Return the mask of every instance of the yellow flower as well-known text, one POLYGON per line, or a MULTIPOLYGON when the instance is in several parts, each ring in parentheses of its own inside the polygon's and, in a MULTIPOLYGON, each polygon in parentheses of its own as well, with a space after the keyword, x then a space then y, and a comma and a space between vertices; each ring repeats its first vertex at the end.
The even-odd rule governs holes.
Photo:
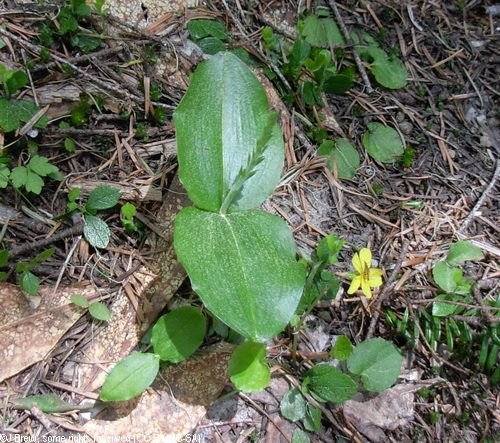
POLYGON ((367 248, 363 248, 353 256, 352 263, 356 271, 348 290, 348 294, 353 294, 361 287, 362 292, 367 298, 371 298, 372 294, 371 289, 382 285, 382 279, 383 271, 380 269, 371 267, 372 257, 371 251, 367 248))

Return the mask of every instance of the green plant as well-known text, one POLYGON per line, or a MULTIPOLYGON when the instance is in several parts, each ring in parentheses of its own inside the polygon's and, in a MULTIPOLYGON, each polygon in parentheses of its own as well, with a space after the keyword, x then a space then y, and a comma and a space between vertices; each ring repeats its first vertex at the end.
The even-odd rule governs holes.
POLYGON ((364 146, 369 155, 376 160, 383 163, 393 163, 399 159, 404 153, 404 148, 400 137, 397 131, 390 127, 377 123, 368 123, 368 131, 363 135, 362 140, 364 146))
POLYGON ((82 206, 75 202, 80 196, 80 190, 77 188, 71 190, 68 194, 68 202, 67 206, 68 212, 72 212, 76 210, 80 212, 84 215, 84 227, 83 231, 85 239, 93 246, 97 248, 104 248, 108 245, 111 234, 111 232, 106 222, 96 215, 98 211, 110 209, 117 205, 121 194, 120 190, 107 185, 101 185, 92 190, 89 195, 86 204, 82 206))
POLYGON ((70 299, 72 303, 82 308, 88 309, 91 316, 97 320, 102 321, 109 321, 111 317, 111 313, 106 305, 100 302, 95 302, 89 303, 87 299, 83 296, 79 295, 71 295, 70 299))
POLYGON ((121 207, 120 213, 120 217, 122 224, 124 227, 126 232, 131 233, 137 233, 142 225, 139 221, 135 219, 137 211, 136 207, 132 203, 128 202, 121 207))
POLYGON ((325 140, 318 149, 317 154, 326 157, 327 165, 332 172, 336 171, 339 177, 345 179, 351 179, 355 176, 356 172, 360 165, 360 157, 358 152, 348 140, 344 139, 339 139, 334 142, 330 140, 325 140))
MULTIPOLYGON (((463 272, 459 266, 468 260, 475 260, 483 258, 480 249, 465 241, 460 241, 451 245, 447 258, 436 263, 432 271, 433 279, 436 285, 442 292, 437 295, 430 308, 414 312, 411 320, 408 307, 401 316, 392 311, 386 311, 386 322, 404 336, 410 346, 414 346, 423 337, 432 349, 437 350, 439 343, 446 345, 447 349, 453 353, 453 358, 466 362, 471 365, 477 365, 479 369, 491 375, 491 380, 494 385, 500 380, 499 366, 497 361, 500 342, 500 325, 490 325, 485 328, 476 329, 460 318, 477 317, 481 315, 480 310, 472 307, 474 298, 472 293, 473 281, 464 277, 463 272)), ((484 303, 490 308, 497 308, 491 312, 497 318, 500 314, 500 294, 495 301, 488 301, 484 303)))
MULTIPOLYGON (((18 273, 19 281, 19 286, 30 295, 36 295, 40 285, 40 281, 38 277, 34 275, 31 271, 41 263, 49 259, 54 254, 55 250, 53 247, 40 253, 33 259, 26 262, 18 262, 14 270, 18 273)), ((0 267, 6 266, 8 261, 8 251, 4 249, 0 251, 0 267)), ((7 274, 3 273, 3 277, 5 278, 7 274)), ((0 274, 0 280, 2 280, 2 276, 0 274)))
MULTIPOLYGON (((25 72, 21 71, 15 71, 8 69, 0 62, 0 82, 3 91, 3 95, 0 99, 0 128, 7 132, 13 131, 21 127, 21 125, 31 120, 39 110, 35 103, 27 100, 15 100, 11 99, 13 94, 25 86, 28 82, 28 78, 25 72)), ((42 116, 35 122, 34 127, 39 128, 44 128, 48 121, 46 116, 42 116)))
MULTIPOLYGON (((16 189, 25 188, 26 191, 36 194, 40 194, 44 185, 44 177, 48 177, 60 181, 62 178, 61 174, 56 166, 52 165, 46 157, 35 155, 28 162, 25 166, 20 166, 13 168, 10 172, 10 182, 16 189)), ((8 176, 6 168, 4 167, 4 173, 8 176)), ((6 182, 1 180, 0 187, 6 182)))

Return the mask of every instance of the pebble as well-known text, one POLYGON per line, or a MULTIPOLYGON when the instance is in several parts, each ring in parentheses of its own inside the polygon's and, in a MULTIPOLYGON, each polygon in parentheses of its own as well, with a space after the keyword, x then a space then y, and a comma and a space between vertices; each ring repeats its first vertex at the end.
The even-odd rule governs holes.
POLYGON ((406 121, 402 122, 401 122, 399 126, 400 129, 403 134, 408 135, 412 132, 413 128, 413 126, 410 122, 406 121))

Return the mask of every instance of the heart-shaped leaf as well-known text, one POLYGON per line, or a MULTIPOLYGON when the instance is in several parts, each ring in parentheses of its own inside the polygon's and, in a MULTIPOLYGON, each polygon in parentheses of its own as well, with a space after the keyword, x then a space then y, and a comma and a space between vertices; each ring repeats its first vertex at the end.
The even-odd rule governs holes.
POLYGON ((210 311, 234 330, 249 339, 260 341, 273 337, 282 330, 293 316, 301 295, 305 278, 305 268, 296 261, 296 251, 293 237, 285 222, 273 215, 259 210, 232 213, 225 215, 203 211, 193 207, 183 209, 176 217, 174 232, 174 245, 179 260, 185 268, 191 280, 192 286, 210 311))
POLYGON ((350 372, 360 376, 363 383, 366 389, 373 392, 381 392, 394 384, 399 376, 401 365, 403 358, 396 347, 392 343, 380 338, 373 338, 365 341, 356 346, 347 361, 347 365, 350 372))
POLYGON ((233 197, 226 209, 231 212, 255 208, 271 194, 278 183, 284 158, 284 144, 278 125, 269 112, 267 96, 258 79, 238 57, 228 52, 217 54, 199 65, 192 77, 188 90, 174 114, 178 150, 179 176, 190 198, 197 207, 218 213, 229 194, 233 197))
POLYGON ((480 249, 469 242, 465 241, 460 241, 453 244, 452 245, 448 254, 447 258, 447 262, 451 265, 459 265, 468 260, 478 260, 484 257, 480 249))
POLYGON ((385 126, 379 123, 368 123, 368 131, 363 135, 362 140, 364 146, 370 156, 376 160, 383 163, 393 163, 404 154, 404 148, 400 137, 397 131, 390 127, 385 126))

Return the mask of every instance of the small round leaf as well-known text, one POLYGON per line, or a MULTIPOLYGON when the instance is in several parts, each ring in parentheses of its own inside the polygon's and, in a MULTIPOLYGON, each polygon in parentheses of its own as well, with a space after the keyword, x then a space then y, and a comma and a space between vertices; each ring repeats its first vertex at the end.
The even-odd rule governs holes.
POLYGON ((304 382, 304 386, 323 401, 327 401, 335 403, 342 403, 352 398, 357 391, 357 385, 351 378, 334 367, 327 364, 319 364, 310 369, 305 375, 304 382))
POLYGON ((98 217, 91 215, 85 215, 84 232, 85 239, 93 246, 97 248, 104 248, 108 245, 111 234, 110 230, 108 226, 103 220, 98 217))
POLYGON ((363 144, 369 155, 377 161, 384 163, 392 163, 398 160, 404 153, 404 148, 400 137, 398 133, 395 129, 383 125, 379 123, 368 123, 368 131, 363 135, 362 140, 363 144))

